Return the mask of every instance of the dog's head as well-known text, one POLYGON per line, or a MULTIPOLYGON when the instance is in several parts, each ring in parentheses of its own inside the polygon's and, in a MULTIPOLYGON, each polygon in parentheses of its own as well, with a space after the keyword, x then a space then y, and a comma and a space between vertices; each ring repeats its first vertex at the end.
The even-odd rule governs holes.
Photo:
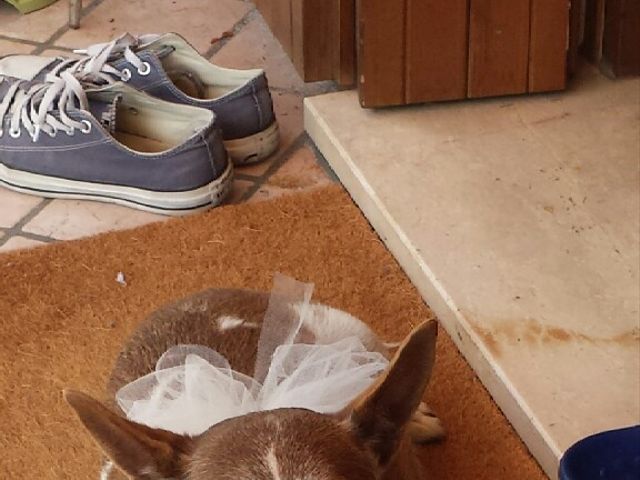
POLYGON ((283 409, 254 413, 230 419, 212 427, 200 436, 192 438, 134 423, 113 412, 99 402, 82 393, 70 391, 65 392, 66 399, 95 440, 122 472, 135 480, 378 480, 382 479, 415 480, 422 477, 407 431, 430 377, 435 357, 436 323, 432 320, 417 327, 405 340, 387 369, 370 388, 358 397, 343 411, 331 416, 300 409, 283 409))

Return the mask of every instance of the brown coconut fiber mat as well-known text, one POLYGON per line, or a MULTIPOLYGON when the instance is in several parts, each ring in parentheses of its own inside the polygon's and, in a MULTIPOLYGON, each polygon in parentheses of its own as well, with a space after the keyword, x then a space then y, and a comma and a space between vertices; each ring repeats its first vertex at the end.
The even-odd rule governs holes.
MULTIPOLYGON (((122 341, 146 315, 167 302, 210 287, 241 287, 269 291, 276 270, 302 281, 315 283, 314 299, 345 310, 361 318, 386 340, 401 340, 418 322, 434 316, 347 194, 336 186, 267 202, 224 207, 208 213, 41 248, 0 255, 0 480, 98 479, 99 451, 85 433, 61 397, 62 388, 73 387, 99 396, 122 341), (125 273, 126 287, 116 282, 117 272, 125 273)), ((448 438, 442 443, 420 449, 431 480, 542 479, 544 475, 445 332, 441 328, 435 372, 426 398, 448 428, 448 438)))

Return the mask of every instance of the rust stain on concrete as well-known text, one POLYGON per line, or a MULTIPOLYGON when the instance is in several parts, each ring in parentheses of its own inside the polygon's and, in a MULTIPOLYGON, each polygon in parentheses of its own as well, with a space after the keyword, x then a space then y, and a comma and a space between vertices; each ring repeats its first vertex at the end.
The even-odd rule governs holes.
POLYGON ((640 347, 640 328, 635 327, 628 331, 612 336, 599 336, 591 335, 571 329, 567 329, 556 326, 546 325, 536 320, 530 319, 492 321, 489 328, 476 320, 472 320, 473 317, 467 316, 469 322, 475 332, 479 335, 490 352, 499 357, 501 353, 501 346, 506 344, 513 345, 521 344, 530 346, 555 345, 563 345, 578 342, 596 345, 607 345, 614 344, 626 347, 640 347))

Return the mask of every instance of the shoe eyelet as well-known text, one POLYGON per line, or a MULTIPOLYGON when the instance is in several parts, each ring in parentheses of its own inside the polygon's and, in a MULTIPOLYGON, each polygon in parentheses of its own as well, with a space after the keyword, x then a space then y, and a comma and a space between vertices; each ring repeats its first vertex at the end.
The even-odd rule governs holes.
POLYGON ((83 134, 87 134, 91 132, 92 128, 92 125, 90 121, 86 120, 82 120, 81 122, 84 126, 85 124, 85 128, 81 128, 80 130, 83 134))
POLYGON ((138 74, 142 76, 147 76, 151 71, 151 67, 149 63, 147 62, 143 62, 142 65, 143 68, 141 68, 137 69, 138 74))
POLYGON ((52 132, 47 132, 47 134, 48 134, 50 138, 55 138, 57 134, 57 130, 53 129, 55 130, 50 131, 52 132))
POLYGON ((131 72, 128 68, 124 68, 121 72, 121 80, 125 82, 128 82, 131 78, 131 72))
POLYGON ((73 128, 69 128, 71 129, 65 130, 66 135, 70 136, 74 136, 75 134, 75 129, 73 128))
POLYGON ((15 130, 10 129, 9 131, 9 135, 13 138, 19 138, 21 135, 21 129, 15 130))

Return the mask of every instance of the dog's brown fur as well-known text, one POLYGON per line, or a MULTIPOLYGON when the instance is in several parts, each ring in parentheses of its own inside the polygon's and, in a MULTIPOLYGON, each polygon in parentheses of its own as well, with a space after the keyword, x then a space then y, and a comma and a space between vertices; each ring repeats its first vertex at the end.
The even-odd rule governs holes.
MULTIPOLYGON (((180 344, 204 345, 216 350, 228 359, 235 370, 251 376, 255 364, 261 323, 268 305, 269 294, 239 290, 209 290, 164 307, 149 317, 130 338, 116 361, 107 389, 106 406, 79 392, 67 391, 64 396, 102 449, 128 478, 139 480, 181 479, 188 480, 385 480, 415 480, 423 478, 420 465, 413 450, 413 442, 437 439, 443 434, 439 422, 420 401, 429 379, 434 360, 437 328, 435 322, 428 322, 416 328, 400 347, 388 368, 370 388, 351 403, 345 410, 334 415, 325 415, 301 409, 283 409, 249 414, 222 422, 196 438, 190 438, 136 424, 122 417, 114 403, 115 392, 124 385, 153 371, 160 356, 170 347, 180 344), (218 320, 226 316, 243 320, 243 324, 223 329, 218 320)), ((317 331, 305 324, 301 333, 306 342, 322 341, 317 331)), ((382 343, 375 339, 369 339, 377 350, 384 351, 382 343)))

